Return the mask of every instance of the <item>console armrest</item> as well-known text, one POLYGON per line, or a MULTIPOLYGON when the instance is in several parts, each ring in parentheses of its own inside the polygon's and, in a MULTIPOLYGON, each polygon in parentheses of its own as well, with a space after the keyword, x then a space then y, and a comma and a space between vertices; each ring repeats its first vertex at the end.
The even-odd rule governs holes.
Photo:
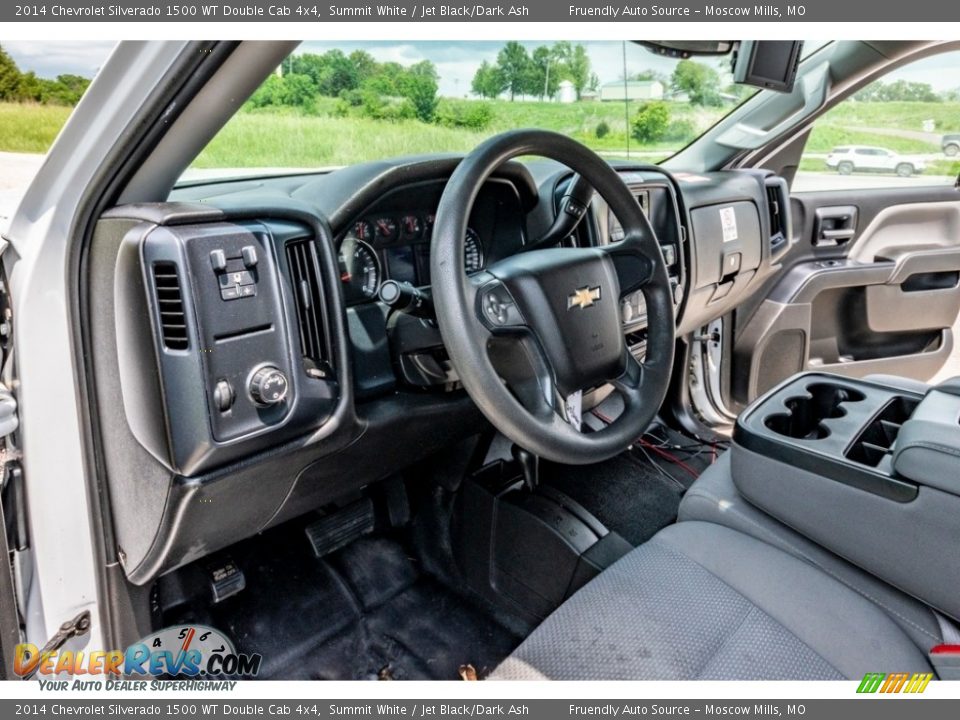
POLYGON ((955 394, 952 387, 932 389, 918 406, 909 420, 903 424, 896 442, 893 463, 895 471, 900 475, 921 484, 939 489, 960 496, 960 395, 955 394))

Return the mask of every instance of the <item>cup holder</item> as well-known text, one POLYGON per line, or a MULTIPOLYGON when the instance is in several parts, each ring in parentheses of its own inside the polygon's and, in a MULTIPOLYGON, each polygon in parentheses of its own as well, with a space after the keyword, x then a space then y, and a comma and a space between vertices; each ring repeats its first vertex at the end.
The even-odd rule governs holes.
POLYGON ((828 383, 815 383, 805 387, 808 395, 790 397, 784 402, 787 412, 770 415, 764 421, 767 428, 778 434, 795 439, 820 440, 829 437, 830 429, 823 424, 824 420, 843 417, 847 413, 842 404, 864 401, 865 397, 860 391, 845 387, 828 383))

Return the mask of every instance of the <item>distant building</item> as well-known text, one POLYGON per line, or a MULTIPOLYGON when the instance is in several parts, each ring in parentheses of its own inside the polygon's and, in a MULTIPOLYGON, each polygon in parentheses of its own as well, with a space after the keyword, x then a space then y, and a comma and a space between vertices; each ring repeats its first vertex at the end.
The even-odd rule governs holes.
POLYGON ((572 82, 568 80, 564 80, 559 83, 557 94, 557 98, 560 103, 572 103, 577 100, 576 91, 572 82))
POLYGON ((600 101, 647 100, 661 100, 664 96, 664 85, 658 80, 632 80, 630 81, 616 81, 604 84, 600 89, 600 101))

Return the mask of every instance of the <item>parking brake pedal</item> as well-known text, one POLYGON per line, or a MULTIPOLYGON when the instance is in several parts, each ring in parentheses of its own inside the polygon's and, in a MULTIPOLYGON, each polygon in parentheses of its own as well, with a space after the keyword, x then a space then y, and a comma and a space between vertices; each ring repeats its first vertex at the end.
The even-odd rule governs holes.
POLYGON ((364 498, 332 514, 324 516, 305 528, 306 534, 315 554, 319 559, 374 531, 374 510, 372 500, 364 498))
POLYGON ((205 565, 212 592, 212 602, 216 604, 242 591, 246 585, 244 573, 229 556, 220 556, 205 565))

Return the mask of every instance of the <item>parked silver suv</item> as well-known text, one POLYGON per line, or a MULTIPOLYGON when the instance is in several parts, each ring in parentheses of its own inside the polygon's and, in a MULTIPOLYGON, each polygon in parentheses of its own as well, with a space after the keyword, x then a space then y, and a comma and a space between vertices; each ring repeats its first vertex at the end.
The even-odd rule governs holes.
POLYGON ((840 174, 848 175, 854 172, 877 172, 884 173, 893 172, 902 177, 909 177, 915 174, 922 174, 926 167, 925 161, 921 158, 913 156, 903 156, 893 151, 878 147, 862 146, 845 146, 836 148, 827 156, 826 161, 827 166, 837 170, 840 174))

